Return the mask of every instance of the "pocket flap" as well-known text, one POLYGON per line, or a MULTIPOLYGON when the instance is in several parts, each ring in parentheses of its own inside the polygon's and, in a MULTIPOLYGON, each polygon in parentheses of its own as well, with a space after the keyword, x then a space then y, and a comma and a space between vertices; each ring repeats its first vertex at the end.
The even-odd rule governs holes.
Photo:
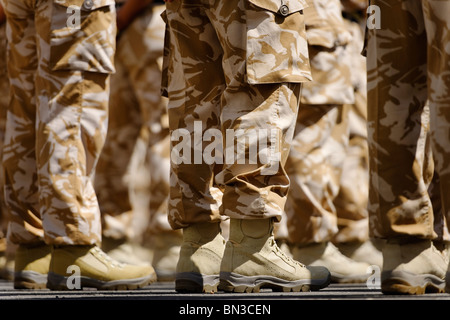
POLYGON ((103 7, 113 5, 115 5, 115 0, 54 0, 54 3, 65 7, 75 6, 79 7, 83 10, 89 11, 90 10, 94 10, 103 7))
POLYGON ((318 26, 316 27, 307 27, 306 32, 308 43, 309 45, 313 45, 320 46, 331 49, 337 46, 344 46, 352 41, 352 35, 347 29, 338 27, 322 26, 318 26))
POLYGON ((299 11, 304 9, 308 6, 305 0, 247 0, 252 4, 261 8, 271 11, 275 13, 279 13, 282 6, 284 5, 287 10, 283 15, 285 16, 299 11))
POLYGON ((336 46, 342 46, 347 44, 353 39, 346 25, 342 16, 342 11, 341 2, 338 0, 316 1, 308 0, 309 6, 304 13, 305 16, 306 32, 309 45, 317 45, 332 49, 336 46))

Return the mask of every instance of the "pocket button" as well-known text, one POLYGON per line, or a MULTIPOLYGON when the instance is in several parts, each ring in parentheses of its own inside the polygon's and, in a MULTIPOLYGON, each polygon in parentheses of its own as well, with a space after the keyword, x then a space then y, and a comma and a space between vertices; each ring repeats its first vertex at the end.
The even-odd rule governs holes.
POLYGON ((287 16, 289 13, 289 7, 286 5, 281 5, 281 7, 279 9, 280 14, 283 16, 287 16))
POLYGON ((85 0, 83 4, 83 7, 88 10, 91 10, 93 6, 94 5, 93 0, 85 0))

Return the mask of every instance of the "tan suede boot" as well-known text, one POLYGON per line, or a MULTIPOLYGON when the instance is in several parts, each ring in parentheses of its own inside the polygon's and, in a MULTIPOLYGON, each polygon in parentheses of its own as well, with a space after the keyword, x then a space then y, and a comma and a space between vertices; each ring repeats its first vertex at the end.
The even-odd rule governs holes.
POLYGON ((359 262, 351 259, 342 254, 335 245, 330 242, 324 242, 322 243, 316 243, 300 247, 295 247, 292 251, 293 257, 309 266, 324 266, 330 271, 332 282, 341 283, 365 283, 370 275, 369 270, 370 264, 363 262, 359 262))
POLYGON ((14 280, 14 289, 46 289, 47 277, 49 270, 51 255, 51 246, 42 243, 39 245, 19 245, 15 253, 14 280))
POLYGON ((445 277, 449 262, 447 257, 434 246, 432 240, 419 240, 417 241, 404 243, 396 241, 389 241, 383 249, 383 265, 381 277, 381 288, 383 293, 388 294, 413 294, 436 293, 441 293, 445 291, 445 277))
POLYGON ((176 291, 185 293, 190 292, 205 292, 209 293, 216 292, 219 282, 219 278, 220 266, 225 246, 225 241, 220 232, 220 224, 207 222, 195 224, 183 229, 183 241, 181 245, 179 259, 177 264, 175 286, 176 291))
POLYGON ((105 290, 129 290, 141 288, 155 281, 156 281, 156 274, 152 266, 148 265, 139 266, 121 263, 111 258, 98 247, 94 245, 67 245, 53 248, 48 277, 47 287, 53 290, 70 290, 68 283, 72 277, 78 277, 80 286, 78 289, 85 287, 90 287, 105 290), (74 275, 73 270, 78 270, 79 274, 74 275))
POLYGON ((227 243, 221 266, 220 279, 220 288, 229 292, 258 292, 262 288, 270 288, 277 291, 302 291, 317 290, 326 287, 330 282, 330 274, 325 267, 307 267, 287 256, 276 244, 273 232, 273 219, 242 220, 230 219, 230 237, 227 243))

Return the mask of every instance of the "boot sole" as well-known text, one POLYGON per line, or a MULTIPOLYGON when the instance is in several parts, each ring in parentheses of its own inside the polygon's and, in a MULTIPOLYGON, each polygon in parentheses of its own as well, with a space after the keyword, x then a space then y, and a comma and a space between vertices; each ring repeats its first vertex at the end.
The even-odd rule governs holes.
MULTIPOLYGON (((103 281, 83 276, 79 276, 80 282, 80 287, 75 289, 82 289, 86 287, 95 288, 99 290, 132 290, 142 288, 156 281, 156 275, 150 275, 150 276, 138 278, 130 279, 125 279, 109 281, 103 281)), ((72 282, 72 278, 59 275, 52 272, 49 272, 48 276, 47 287, 52 290, 60 290, 64 291, 69 290, 75 290, 68 287, 68 281, 72 282)))
POLYGON ((220 282, 219 289, 227 292, 246 293, 258 293, 263 288, 268 288, 278 292, 299 292, 316 291, 328 286, 332 280, 330 276, 324 279, 303 279, 294 281, 290 281, 270 276, 245 276, 230 272, 220 272, 220 282))
POLYGON ((369 274, 361 275, 352 275, 352 276, 340 274, 333 272, 331 274, 331 281, 335 283, 349 284, 352 283, 365 283, 369 277, 370 276, 369 274))
POLYGON ((392 272, 383 272, 382 275, 381 291, 385 294, 400 294, 419 295, 427 293, 445 293, 445 280, 431 274, 414 274, 403 271, 394 271, 392 272))
POLYGON ((33 271, 18 271, 14 273, 14 289, 31 289, 35 290, 42 289, 46 289, 47 279, 47 274, 43 274, 33 271))
POLYGON ((199 273, 193 272, 183 272, 176 274, 175 286, 175 290, 179 293, 213 293, 217 292, 219 283, 219 275, 203 275, 199 273))

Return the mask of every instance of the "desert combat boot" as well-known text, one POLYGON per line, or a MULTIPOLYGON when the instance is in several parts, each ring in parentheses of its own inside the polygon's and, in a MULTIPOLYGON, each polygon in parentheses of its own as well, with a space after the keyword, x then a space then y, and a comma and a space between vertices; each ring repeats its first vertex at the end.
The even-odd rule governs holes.
POLYGON ((381 289, 384 294, 410 294, 443 293, 445 290, 445 278, 448 265, 448 259, 446 254, 444 254, 436 248, 431 240, 420 240, 405 242, 394 240, 388 240, 382 251, 383 255, 383 265, 381 277, 381 289))
POLYGON ((148 265, 132 265, 119 262, 110 257, 97 246, 93 245, 66 245, 62 246, 53 247, 47 284, 48 288, 54 290, 62 290, 81 289, 85 287, 96 288, 100 290, 129 290, 141 288, 156 281, 156 274, 152 266, 148 265))
POLYGON ((29 245, 19 245, 15 253, 14 278, 14 289, 45 289, 47 284, 47 277, 49 270, 51 255, 51 246, 41 243, 43 244, 29 245))
POLYGON ((193 224, 183 229, 183 240, 181 245, 179 258, 176 269, 176 273, 175 288, 177 292, 188 293, 199 293, 203 292, 208 293, 213 293, 218 291, 220 267, 225 247, 225 241, 220 230, 220 223, 215 223, 205 222, 193 224))
POLYGON ((303 291, 318 290, 327 286, 330 282, 330 272, 324 267, 308 267, 286 255, 276 244, 273 232, 273 219, 255 219, 251 220, 231 219, 230 224, 230 235, 221 264, 220 281, 220 289, 229 292, 258 292, 262 288, 270 288, 275 291, 303 291))
POLYGON ((334 244, 330 242, 324 242, 322 243, 315 243, 299 247, 293 247, 292 252, 294 259, 301 261, 309 266, 324 266, 330 271, 332 282, 339 283, 365 283, 370 275, 370 265, 365 262, 359 262, 349 258, 342 254, 334 244))

